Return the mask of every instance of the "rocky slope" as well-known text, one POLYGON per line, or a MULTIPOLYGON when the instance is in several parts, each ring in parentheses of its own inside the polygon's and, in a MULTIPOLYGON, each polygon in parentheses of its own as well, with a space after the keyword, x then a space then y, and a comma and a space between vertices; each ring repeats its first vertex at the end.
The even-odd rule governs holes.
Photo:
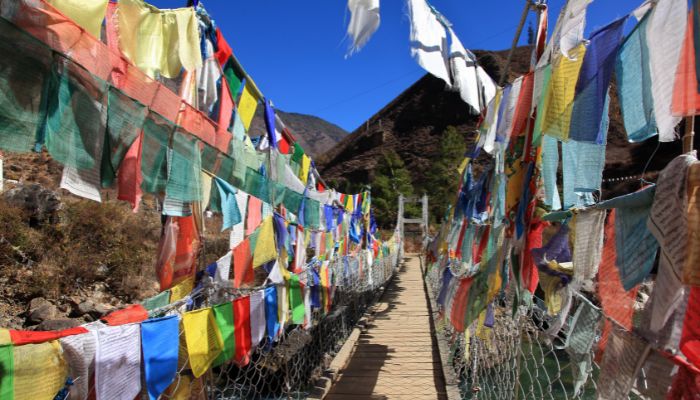
MULTIPOLYGON (((299 143, 312 158, 316 159, 332 148, 348 135, 348 132, 338 126, 320 118, 315 116, 305 114, 284 112, 280 110, 276 110, 282 120, 287 126, 292 131, 299 143)), ((259 108, 251 124, 251 132, 260 134, 265 132, 265 127, 262 108, 259 108)))

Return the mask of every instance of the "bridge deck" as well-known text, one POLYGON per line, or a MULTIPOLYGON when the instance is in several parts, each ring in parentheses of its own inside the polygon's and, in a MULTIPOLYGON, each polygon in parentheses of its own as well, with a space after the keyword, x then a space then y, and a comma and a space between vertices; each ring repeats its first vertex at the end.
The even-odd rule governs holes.
POLYGON ((446 399, 445 386, 437 345, 434 341, 427 300, 420 269, 420 260, 416 257, 410 257, 393 282, 387 289, 379 304, 373 320, 369 325, 367 331, 361 334, 348 365, 341 372, 339 378, 326 398, 330 400, 383 399, 446 399))

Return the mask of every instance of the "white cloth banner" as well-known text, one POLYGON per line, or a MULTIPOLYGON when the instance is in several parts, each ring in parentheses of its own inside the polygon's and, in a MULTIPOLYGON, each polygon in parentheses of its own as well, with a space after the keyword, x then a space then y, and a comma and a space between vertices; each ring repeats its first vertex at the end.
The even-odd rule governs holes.
POLYGON ((680 121, 681 117, 674 117, 671 113, 672 100, 676 73, 685 36, 688 12, 686 0, 663 0, 657 2, 650 15, 647 27, 647 44, 649 51, 650 72, 652 79, 652 95, 654 103, 654 114, 659 133, 659 140, 663 142, 673 141, 677 138, 675 127, 680 121))
POLYGON ((221 283, 229 281, 230 272, 230 268, 232 263, 232 251, 229 251, 226 255, 221 258, 216 262, 217 266, 216 271, 214 278, 215 282, 221 283))
POLYGON ((503 137, 504 141, 502 144, 503 148, 507 148, 510 138, 513 125, 513 118, 522 87, 523 77, 518 77, 512 84, 507 98, 505 98, 501 101, 507 102, 503 106, 504 108, 502 116, 503 119, 498 123, 497 134, 498 137, 503 137))
POLYGON ((419 65, 431 74, 443 80, 449 85, 451 85, 450 75, 448 70, 447 43, 446 31, 444 27, 425 0, 408 0, 408 7, 411 24, 410 40, 411 52, 412 57, 415 58, 419 65))
POLYGON ((660 173, 654 201, 647 223, 648 228, 658 241, 661 248, 657 278, 652 295, 653 307, 650 329, 654 332, 660 331, 675 309, 679 306, 684 294, 684 286, 681 281, 687 248, 688 237, 687 216, 687 201, 686 184, 688 169, 698 159, 689 155, 682 155, 677 157, 660 173))
POLYGON ((573 49, 577 47, 584 38, 585 23, 586 17, 586 10, 588 6, 593 0, 569 0, 566 5, 562 8, 555 27, 552 36, 545 49, 543 54, 536 67, 541 68, 548 64, 552 58, 555 51, 559 51, 565 56, 569 58, 569 52, 573 49))
POLYGON ((483 108, 478 74, 476 60, 473 54, 465 49, 463 45, 452 29, 448 29, 451 37, 450 52, 450 64, 452 75, 452 81, 455 88, 459 90, 461 99, 472 107, 478 114, 483 108))
POLYGON ((96 398, 100 400, 132 400, 141 392, 141 355, 140 324, 129 324, 118 326, 109 326, 96 331, 97 339, 95 362, 95 378, 96 398))
POLYGON ((233 249, 237 247, 244 239, 245 226, 245 222, 247 214, 248 194, 240 190, 235 194, 235 195, 238 208, 242 217, 242 221, 232 227, 230 235, 230 248, 233 249))
POLYGON ((84 400, 88 398, 89 392, 89 382, 95 367, 96 337, 95 331, 82 334, 64 337, 59 340, 62 347, 64 356, 70 369, 70 375, 73 379, 74 383, 70 391, 69 400, 84 400))
POLYGON ((253 349, 261 342, 265 335, 266 330, 265 307, 265 303, 264 299, 265 295, 264 291, 260 290, 252 293, 250 296, 250 314, 251 336, 251 345, 253 349))
POLYGON ((351 13, 351 18, 347 30, 348 35, 352 38, 352 43, 348 52, 348 56, 360 50, 369 40, 379 27, 380 23, 380 4, 379 0, 348 0, 348 8, 351 13))
POLYGON ((90 170, 78 170, 77 168, 66 165, 63 170, 62 176, 60 184, 60 188, 68 190, 71 193, 77 196, 98 202, 101 202, 100 185, 100 166, 98 165, 90 170))
POLYGON ((602 255, 603 240, 604 236, 603 233, 606 214, 605 210, 590 209, 579 212, 575 217, 575 230, 573 259, 574 275, 574 284, 577 289, 583 286, 587 290, 593 290, 593 280, 596 276, 602 255))

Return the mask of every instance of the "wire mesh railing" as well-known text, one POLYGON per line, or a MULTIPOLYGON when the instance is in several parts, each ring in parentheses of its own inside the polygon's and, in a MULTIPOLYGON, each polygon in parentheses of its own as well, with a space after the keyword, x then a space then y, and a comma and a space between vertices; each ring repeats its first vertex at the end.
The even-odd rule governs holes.
MULTIPOLYGON (((447 319, 442 309, 438 314, 437 329, 438 339, 448 342, 448 367, 458 376, 461 399, 497 400, 502 399, 597 399, 596 384, 600 371, 599 365, 595 362, 594 345, 600 338, 599 325, 601 312, 583 297, 573 295, 569 305, 571 313, 561 321, 545 312, 540 300, 535 298, 531 305, 517 298, 511 289, 503 293, 463 332, 457 332, 447 319)), ((443 271, 435 265, 425 274, 431 296, 437 298, 441 289, 443 271)))
MULTIPOLYGON (((393 275, 398 262, 398 247, 392 239, 392 245, 385 247, 386 254, 372 261, 372 265, 366 265, 366 258, 358 255, 338 257, 330 263, 331 275, 337 277, 332 295, 332 308, 327 312, 314 308, 307 325, 288 325, 280 336, 273 341, 267 336, 251 350, 247 364, 232 362, 210 369, 202 376, 195 378, 192 374, 184 341, 184 330, 179 331, 181 345, 177 377, 161 398, 171 399, 305 399, 313 391, 316 380, 321 377, 362 316, 376 300, 379 293, 393 275)), ((187 311, 187 300, 179 306, 166 308, 154 314, 182 314, 187 311)), ((204 308, 209 302, 203 291, 189 299, 193 302, 200 302, 204 308)), ((233 300, 235 296, 229 295, 224 297, 224 301, 233 300)))

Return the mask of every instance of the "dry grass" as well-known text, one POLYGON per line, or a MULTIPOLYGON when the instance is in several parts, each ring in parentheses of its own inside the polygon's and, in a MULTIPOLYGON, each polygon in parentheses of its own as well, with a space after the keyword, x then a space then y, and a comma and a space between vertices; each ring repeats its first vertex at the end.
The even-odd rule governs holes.
POLYGON ((156 213, 142 212, 134 215, 125 204, 114 202, 97 203, 85 200, 68 199, 60 215, 60 223, 30 227, 28 216, 20 209, 0 201, 0 295, 15 302, 25 302, 37 296, 55 299, 62 295, 68 296, 88 291, 94 285, 99 283, 109 289, 109 294, 125 301, 131 301, 141 297, 152 288, 154 280, 153 268, 160 231, 159 217, 156 213))

